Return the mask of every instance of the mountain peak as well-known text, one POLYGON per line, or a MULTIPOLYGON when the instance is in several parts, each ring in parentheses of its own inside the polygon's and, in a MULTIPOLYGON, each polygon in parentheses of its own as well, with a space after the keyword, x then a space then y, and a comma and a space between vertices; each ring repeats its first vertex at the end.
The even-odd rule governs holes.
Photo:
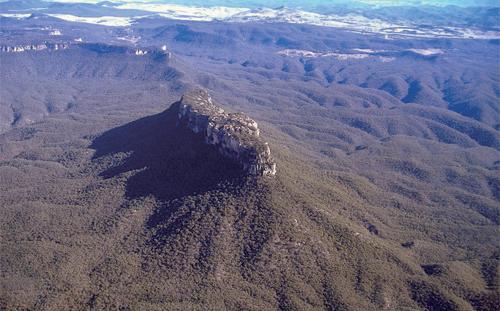
POLYGON ((178 125, 182 124, 191 130, 196 133, 200 133, 204 135, 205 143, 216 146, 217 150, 223 155, 232 159, 239 163, 246 172, 251 175, 262 176, 274 176, 276 173, 276 165, 271 156, 269 145, 260 138, 260 132, 257 122, 242 113, 228 113, 222 108, 215 104, 211 96, 206 90, 200 89, 195 89, 183 95, 178 107, 178 125))

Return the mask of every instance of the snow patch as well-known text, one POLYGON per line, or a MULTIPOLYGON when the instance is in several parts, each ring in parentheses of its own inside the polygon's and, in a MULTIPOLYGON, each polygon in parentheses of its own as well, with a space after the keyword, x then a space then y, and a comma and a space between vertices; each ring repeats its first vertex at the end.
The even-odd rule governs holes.
POLYGON ((87 23, 100 25, 107 26, 130 26, 135 19, 134 18, 126 17, 105 16, 99 17, 83 17, 67 14, 47 14, 48 15, 60 19, 67 21, 83 23, 87 23))
POLYGON ((3 17, 18 19, 23 19, 27 18, 31 16, 31 14, 22 14, 4 13, 0 13, 0 16, 3 17))
POLYGON ((333 14, 327 15, 299 10, 287 9, 289 8, 274 9, 262 8, 264 9, 248 10, 233 16, 228 21, 235 22, 268 21, 269 22, 283 22, 295 24, 305 24, 338 28, 342 28, 365 32, 380 32, 384 29, 394 27, 397 25, 378 19, 370 19, 360 15, 351 14, 343 15, 337 15, 333 14))
POLYGON ((126 36, 124 37, 117 37, 116 39, 123 41, 126 41, 134 44, 138 43, 141 38, 140 36, 126 36))
POLYGON ((236 14, 249 10, 245 8, 238 8, 215 6, 217 7, 201 7, 172 4, 144 3, 127 3, 114 7, 118 9, 133 9, 157 13, 161 16, 167 18, 184 20, 207 21, 212 21, 216 19, 228 19, 236 14))
POLYGON ((381 62, 386 63, 391 62, 395 60, 397 58, 393 57, 385 57, 381 56, 378 58, 381 62))
POLYGON ((421 55, 426 56, 430 56, 435 55, 444 54, 444 51, 440 49, 428 48, 430 49, 409 49, 408 51, 421 55))
POLYGON ((316 52, 304 50, 287 49, 278 52, 279 55, 290 57, 297 57, 312 58, 327 57, 331 57, 335 58, 339 60, 360 59, 364 59, 369 57, 371 55, 365 54, 351 54, 331 52, 316 52))
MULTIPOLYGON (((369 18, 359 14, 348 14, 344 15, 315 13, 298 9, 282 8, 273 9, 269 8, 252 9, 241 7, 207 6, 199 6, 175 4, 168 4, 142 0, 116 0, 112 8, 126 10, 142 10, 141 16, 125 17, 114 16, 86 17, 67 14, 47 14, 67 21, 96 24, 107 26, 128 26, 138 19, 146 17, 157 16, 177 20, 208 21, 220 20, 227 22, 257 22, 303 24, 337 28, 360 33, 375 33, 380 34, 388 40, 392 37, 449 38, 499 39, 500 33, 495 31, 482 31, 475 29, 448 27, 423 28, 411 23, 403 21, 394 22, 375 18, 369 18)), ((0 16, 22 19, 30 16, 30 14, 21 14, 7 13, 0 16)), ((59 0, 63 2, 82 2, 97 3, 101 0, 59 0)), ((360 50, 361 53, 369 52, 360 50)))

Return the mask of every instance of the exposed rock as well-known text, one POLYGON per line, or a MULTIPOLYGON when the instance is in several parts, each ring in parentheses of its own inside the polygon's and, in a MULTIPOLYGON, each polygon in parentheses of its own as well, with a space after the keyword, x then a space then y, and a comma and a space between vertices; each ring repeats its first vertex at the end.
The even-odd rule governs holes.
POLYGON ((169 60, 172 56, 171 52, 167 50, 166 46, 163 46, 159 49, 155 47, 145 48, 136 48, 134 54, 138 56, 152 55, 153 57, 164 56, 169 60))
POLYGON ((134 48, 129 46, 123 45, 112 45, 101 43, 80 43, 75 45, 79 46, 78 47, 89 50, 99 53, 113 53, 130 55, 141 56, 148 56, 157 60, 162 59, 168 60, 172 58, 172 53, 165 48, 151 47, 142 47, 134 48))
POLYGON ((51 36, 60 36, 62 35, 61 31, 56 29, 56 30, 51 31, 49 34, 51 36))
POLYGON ((402 246, 403 247, 408 248, 412 248, 415 244, 415 242, 413 241, 409 241, 405 242, 401 244, 402 246))
POLYGON ((221 154, 230 158, 239 163, 248 174, 262 176, 274 176, 276 173, 276 164, 272 158, 268 144, 261 139, 258 124, 252 119, 241 113, 228 113, 214 103, 207 91, 197 89, 189 92, 184 95, 179 103, 178 110, 178 125, 186 126, 194 132, 203 134, 206 143, 215 146, 221 154))
POLYGON ((143 49, 136 49, 135 51, 135 55, 141 56, 144 55, 148 54, 148 51, 143 49))
POLYGON ((21 45, 5 46, 0 46, 0 52, 17 53, 29 51, 42 51, 46 50, 51 51, 68 49, 70 45, 67 43, 44 43, 40 44, 29 44, 21 45))
POLYGON ((424 271, 427 275, 434 276, 441 276, 444 272, 445 274, 445 269, 442 265, 438 264, 430 264, 426 265, 423 265, 421 266, 424 271))
POLYGON ((113 52, 132 55, 143 56, 149 55, 154 58, 164 58, 168 61, 172 56, 171 52, 167 50, 166 46, 159 48, 155 47, 143 48, 133 48, 125 46, 112 45, 96 43, 82 43, 83 41, 80 37, 70 43, 50 43, 46 42, 42 43, 34 44, 2 45, 0 47, 0 52, 12 53, 16 53, 32 51, 50 51, 65 50, 70 48, 78 48, 89 49, 96 52, 103 53, 108 53, 113 52))

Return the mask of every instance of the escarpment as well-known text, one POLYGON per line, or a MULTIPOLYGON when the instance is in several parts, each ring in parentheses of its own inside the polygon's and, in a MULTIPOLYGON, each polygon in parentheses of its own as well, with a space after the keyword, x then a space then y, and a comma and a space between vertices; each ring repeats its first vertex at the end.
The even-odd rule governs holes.
POLYGON ((69 48, 70 44, 68 43, 42 43, 38 44, 34 44, 14 45, 0 45, 0 52, 13 53, 17 53, 31 51, 51 51, 64 50, 69 48))
POLYGON ((264 142, 260 137, 260 133, 257 122, 242 113, 228 113, 214 103, 207 91, 197 89, 184 94, 179 103, 177 112, 178 120, 178 126, 185 126, 195 133, 203 134, 205 143, 215 146, 221 154, 236 161, 247 174, 258 176, 274 176, 276 173, 276 164, 271 156, 270 149, 267 142, 264 142))
POLYGON ((38 52, 44 51, 49 52, 78 48, 92 51, 98 53, 115 53, 128 55, 147 56, 157 59, 164 59, 168 60, 172 58, 172 53, 167 50, 166 46, 162 46, 161 48, 156 47, 138 48, 134 48, 127 46, 103 44, 99 43, 63 42, 54 43, 46 42, 41 43, 32 43, 12 45, 0 45, 0 52, 7 53, 38 52))

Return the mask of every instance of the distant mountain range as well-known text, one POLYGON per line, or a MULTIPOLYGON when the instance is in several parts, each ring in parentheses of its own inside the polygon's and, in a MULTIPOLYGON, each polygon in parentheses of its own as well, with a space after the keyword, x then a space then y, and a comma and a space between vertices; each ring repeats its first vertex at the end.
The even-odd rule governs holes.
MULTIPOLYGON (((91 0, 47 0, 47 2, 85 3, 100 3, 104 2, 113 3, 141 2, 178 4, 185 5, 208 6, 219 6, 248 7, 252 8, 261 7, 276 7, 283 6, 307 8, 309 9, 324 6, 362 7, 377 6, 401 6, 403 2, 395 0, 311 0, 307 1, 301 0, 203 0, 151 0, 147 1, 127 0, 113 0, 109 1, 91 0)), ((496 6, 499 2, 492 0, 406 0, 403 5, 412 6, 420 6, 424 5, 431 6, 459 6, 463 7, 484 6, 496 6)), ((4 2, 5 0, 0 1, 4 2)))
POLYGON ((500 7, 478 7, 474 8, 423 6, 414 7, 406 6, 369 6, 365 7, 333 5, 325 5, 318 1, 314 7, 310 5, 303 7, 291 4, 287 6, 274 7, 270 5, 259 7, 254 4, 241 2, 242 6, 235 6, 189 5, 165 3, 135 2, 130 1, 122 2, 76 3, 47 2, 36 0, 0 2, 0 16, 15 18, 27 18, 33 13, 44 14, 69 21, 98 24, 109 26, 128 26, 144 17, 159 17, 177 20, 243 22, 287 23, 304 24, 345 29, 358 32, 379 33, 386 35, 413 37, 471 38, 482 39, 500 39, 499 17, 500 7))

